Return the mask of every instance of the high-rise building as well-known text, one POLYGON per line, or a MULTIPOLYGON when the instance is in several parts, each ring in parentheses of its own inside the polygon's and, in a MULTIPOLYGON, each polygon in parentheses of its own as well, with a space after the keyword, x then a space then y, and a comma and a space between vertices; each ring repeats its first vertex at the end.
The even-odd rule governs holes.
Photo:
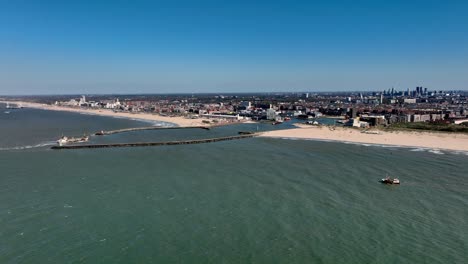
POLYGON ((349 117, 351 118, 355 118, 357 116, 356 111, 356 109, 354 108, 350 108, 349 111, 349 117))
POLYGON ((81 99, 80 97, 79 105, 86 104, 86 99, 84 95, 82 95, 81 99))

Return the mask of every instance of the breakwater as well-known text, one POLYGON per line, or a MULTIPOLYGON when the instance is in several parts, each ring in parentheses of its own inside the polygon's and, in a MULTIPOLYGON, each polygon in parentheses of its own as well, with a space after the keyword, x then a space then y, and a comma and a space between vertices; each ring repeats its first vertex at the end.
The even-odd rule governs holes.
POLYGON ((197 126, 177 127, 162 127, 152 126, 150 127, 144 127, 128 128, 115 130, 107 131, 100 131, 95 133, 95 135, 109 135, 113 134, 129 132, 147 130, 151 130, 170 129, 190 129, 197 128, 201 129, 210 130, 210 128, 205 126, 197 126))
POLYGON ((253 133, 251 134, 245 134, 234 136, 223 137, 203 139, 190 140, 180 141, 153 142, 147 142, 125 143, 99 144, 80 145, 58 146, 52 146, 51 149, 59 150, 62 149, 83 149, 106 148, 129 147, 137 147, 154 146, 175 145, 198 144, 215 142, 231 140, 235 140, 255 137, 257 135, 253 133))

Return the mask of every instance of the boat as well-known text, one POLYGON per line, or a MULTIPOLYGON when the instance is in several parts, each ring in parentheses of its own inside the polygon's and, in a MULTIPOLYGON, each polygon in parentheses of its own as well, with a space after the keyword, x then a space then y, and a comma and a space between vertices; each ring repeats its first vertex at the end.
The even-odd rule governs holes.
POLYGON ((284 122, 280 121, 276 121, 271 124, 275 125, 281 124, 284 122))
POLYGON ((288 121, 292 119, 289 117, 284 117, 284 121, 288 121))
POLYGON ((4 111, 5 114, 10 114, 10 111, 4 111))
POLYGON ((71 143, 78 143, 87 142, 89 139, 89 137, 85 135, 83 137, 79 138, 62 136, 59 140, 57 140, 58 145, 60 146, 71 143))
POLYGON ((303 124, 312 125, 318 125, 320 124, 316 121, 307 121, 303 124))
POLYGON ((368 130, 364 130, 362 131, 361 132, 361 133, 368 134, 373 134, 377 135, 382 134, 378 131, 370 130, 372 131, 368 130))
POLYGON ((398 178, 391 178, 388 176, 384 177, 386 178, 381 179, 381 183, 388 184, 400 184, 400 182, 398 178))
POLYGON ((11 106, 8 101, 6 104, 6 109, 20 109, 24 107, 16 106, 11 106))

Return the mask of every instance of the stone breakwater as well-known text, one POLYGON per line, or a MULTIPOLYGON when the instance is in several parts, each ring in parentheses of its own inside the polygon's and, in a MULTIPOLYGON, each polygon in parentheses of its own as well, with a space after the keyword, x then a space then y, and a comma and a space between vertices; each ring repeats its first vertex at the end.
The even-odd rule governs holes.
POLYGON ((65 149, 84 149, 107 148, 130 147, 141 147, 156 146, 175 145, 198 144, 215 142, 231 140, 236 140, 248 138, 252 138, 258 134, 251 133, 253 134, 243 134, 235 136, 221 137, 215 138, 201 139, 193 140, 177 141, 155 142, 148 142, 126 143, 100 144, 79 145, 59 146, 53 146, 50 148, 56 150, 65 149))

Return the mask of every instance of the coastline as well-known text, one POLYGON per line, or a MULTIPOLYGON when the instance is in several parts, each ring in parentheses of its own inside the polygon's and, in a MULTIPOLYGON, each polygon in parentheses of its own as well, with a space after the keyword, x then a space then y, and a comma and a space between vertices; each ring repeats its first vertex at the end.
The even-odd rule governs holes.
POLYGON ((422 148, 456 151, 468 151, 468 135, 463 134, 434 132, 418 132, 396 131, 391 132, 379 131, 379 134, 368 134, 362 133, 358 130, 352 128, 320 126, 297 125, 297 128, 271 131, 261 133, 260 137, 281 138, 289 138, 300 139, 332 141, 350 143, 382 145, 401 147, 422 148))
POLYGON ((24 107, 44 110, 72 112, 76 113, 94 115, 113 117, 142 120, 145 121, 161 122, 170 123, 181 127, 196 126, 211 126, 215 124, 211 124, 203 123, 203 119, 190 119, 183 117, 178 116, 172 117, 148 113, 143 113, 115 112, 110 109, 96 109, 74 108, 68 107, 43 104, 30 102, 18 101, 0 101, 3 103, 9 102, 11 104, 20 104, 24 107))
MULTIPOLYGON (((381 145, 400 147, 417 148, 423 148, 456 151, 468 151, 468 134, 455 133, 394 130, 396 131, 383 131, 379 130, 379 134, 366 134, 356 129, 343 127, 315 126, 296 124, 296 128, 270 131, 260 133, 258 136, 263 137, 300 139, 330 141, 350 143, 381 145)), ((94 115, 141 120, 144 121, 169 123, 180 127, 197 126, 215 126, 233 124, 239 123, 215 123, 207 124, 202 121, 206 119, 190 119, 179 116, 171 117, 148 113, 139 113, 115 112, 109 109, 95 109, 75 108, 20 101, 9 101, 12 104, 20 104, 24 107, 44 110, 72 112, 76 113, 94 115)), ((7 101, 0 101, 5 104, 7 101)))

